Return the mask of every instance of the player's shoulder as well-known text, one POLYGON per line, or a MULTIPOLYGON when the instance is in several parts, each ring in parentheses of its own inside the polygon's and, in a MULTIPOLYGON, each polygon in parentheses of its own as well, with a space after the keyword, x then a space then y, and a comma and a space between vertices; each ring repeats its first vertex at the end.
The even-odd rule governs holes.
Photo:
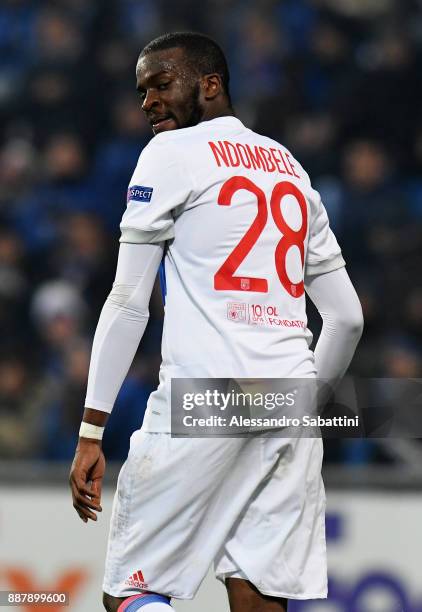
POLYGON ((287 157, 290 161, 290 163, 293 163, 300 177, 304 181, 307 186, 311 187, 311 180, 306 170, 296 156, 287 146, 280 142, 272 138, 265 135, 259 134, 256 132, 252 132, 260 138, 262 142, 264 147, 269 150, 276 150, 281 151, 283 155, 287 157))
POLYGON ((162 168, 171 164, 174 165, 180 157, 176 149, 174 135, 173 137, 173 132, 163 132, 152 137, 151 139, 142 149, 139 156, 137 166, 139 167, 162 168))
POLYGON ((177 155, 184 150, 186 150, 186 144, 188 139, 192 142, 192 131, 195 128, 181 128, 181 129, 166 131, 160 133, 154 136, 143 149, 140 156, 140 159, 163 159, 170 157, 174 160, 177 155))
POLYGON ((172 136, 174 131, 166 131, 168 132, 163 132, 153 136, 143 149, 143 152, 152 152, 163 149, 174 141, 174 139, 172 136))
POLYGON ((269 150, 274 149, 283 151, 283 153, 286 153, 298 163, 299 163, 295 156, 283 143, 268 136, 269 135, 262 134, 251 129, 250 131, 258 142, 259 140, 262 147, 263 146, 269 150))

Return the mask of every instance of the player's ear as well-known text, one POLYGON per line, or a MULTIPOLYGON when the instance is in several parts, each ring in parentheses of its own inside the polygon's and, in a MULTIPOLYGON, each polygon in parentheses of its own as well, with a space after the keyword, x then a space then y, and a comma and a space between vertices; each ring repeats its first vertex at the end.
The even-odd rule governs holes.
POLYGON ((221 78, 219 74, 210 74, 202 77, 201 82, 204 98, 207 100, 212 100, 218 96, 222 89, 222 83, 221 78))

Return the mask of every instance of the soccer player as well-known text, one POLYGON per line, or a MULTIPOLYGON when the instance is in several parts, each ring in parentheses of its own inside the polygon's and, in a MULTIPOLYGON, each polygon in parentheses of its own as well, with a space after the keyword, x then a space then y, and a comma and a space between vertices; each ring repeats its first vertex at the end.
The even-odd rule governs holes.
POLYGON ((100 443, 107 418, 136 351, 148 319, 148 303, 160 262, 165 266, 166 300, 159 387, 150 397, 143 426, 132 435, 128 458, 120 473, 112 514, 104 583, 104 607, 110 612, 168 612, 171 598, 192 599, 213 560, 217 577, 226 584, 232 612, 281 612, 287 610, 287 599, 326 598, 326 558, 324 528, 325 495, 321 477, 322 441, 317 438, 282 438, 264 435, 233 438, 175 438, 170 436, 170 383, 172 378, 216 378, 321 377, 335 383, 346 371, 362 331, 361 308, 319 196, 301 165, 282 145, 245 127, 234 115, 229 92, 229 74, 225 57, 216 43, 201 33, 172 33, 151 42, 142 50, 136 67, 137 87, 145 114, 156 137, 143 150, 129 186, 115 282, 103 308, 94 337, 84 415, 70 478, 74 506, 82 521, 97 520, 105 462, 100 443), (309 348, 311 335, 306 324, 305 289, 323 317, 323 326, 314 354, 309 348))

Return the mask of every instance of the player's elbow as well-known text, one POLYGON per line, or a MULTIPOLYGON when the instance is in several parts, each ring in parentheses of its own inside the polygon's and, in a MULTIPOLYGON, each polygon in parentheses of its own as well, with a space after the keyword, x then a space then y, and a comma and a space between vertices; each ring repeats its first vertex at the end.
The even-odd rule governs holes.
POLYGON ((147 321, 149 317, 149 311, 147 302, 142 294, 138 291, 136 286, 128 285, 120 285, 114 284, 112 290, 106 300, 106 305, 107 305, 126 319, 132 321, 147 321))
POLYGON ((363 332, 364 326, 364 321, 362 309, 359 301, 351 311, 347 313, 347 317, 343 318, 342 325, 344 329, 347 333, 350 339, 354 340, 357 343, 361 337, 363 332))

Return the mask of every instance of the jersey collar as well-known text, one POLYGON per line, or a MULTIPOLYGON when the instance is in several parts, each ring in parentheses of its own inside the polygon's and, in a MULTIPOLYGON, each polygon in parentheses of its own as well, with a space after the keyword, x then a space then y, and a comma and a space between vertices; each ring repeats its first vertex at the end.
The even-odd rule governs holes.
POLYGON ((235 116, 227 115, 228 116, 223 116, 208 120, 203 121, 198 124, 199 125, 210 124, 217 125, 221 125, 240 126, 244 127, 242 122, 236 117, 235 116))

